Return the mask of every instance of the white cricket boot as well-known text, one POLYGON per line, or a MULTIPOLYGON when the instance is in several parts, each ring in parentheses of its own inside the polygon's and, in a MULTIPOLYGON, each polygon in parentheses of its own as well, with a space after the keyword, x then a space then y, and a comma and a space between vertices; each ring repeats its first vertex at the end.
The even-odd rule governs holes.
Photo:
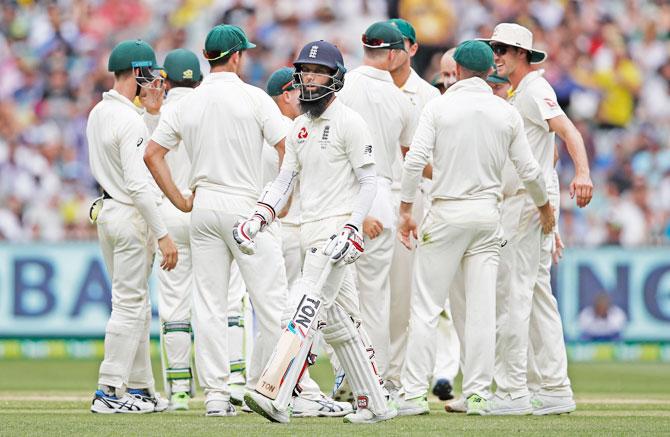
POLYGON ((299 396, 293 398, 293 406, 292 417, 337 417, 344 416, 353 412, 353 408, 351 404, 347 402, 338 402, 324 395, 321 395, 321 399, 315 400, 307 399, 299 396))
POLYGON ((376 414, 369 409, 367 396, 359 395, 357 401, 357 407, 356 411, 345 416, 344 421, 345 423, 360 424, 369 424, 392 419, 398 415, 398 410, 389 405, 388 404, 386 411, 380 414, 376 414))
POLYGON ((290 407, 285 411, 281 411, 275 408, 272 400, 255 391, 247 391, 243 399, 249 408, 258 414, 273 422, 284 423, 289 423, 290 419, 290 407))
POLYGON ((140 399, 145 402, 151 402, 154 406, 154 412, 162 412, 168 409, 169 405, 169 401, 161 397, 159 393, 155 393, 151 394, 148 389, 128 389, 128 394, 135 397, 140 399))
POLYGON ((461 395, 458 399, 452 401, 445 404, 445 411, 451 413, 467 413, 467 402, 466 398, 461 395))
POLYGON ((530 395, 527 395, 514 399, 508 394, 503 397, 496 394, 493 400, 491 408, 490 415, 527 415, 532 414, 533 410, 530 400, 530 395))
POLYGON ((105 394, 102 390, 96 390, 90 409, 94 413, 107 414, 120 413, 141 414, 154 412, 155 407, 153 403, 127 393, 120 398, 114 395, 105 394))
POLYGON ((429 404, 427 400, 426 396, 422 396, 411 399, 405 399, 404 396, 398 399, 397 404, 398 416, 408 416, 423 415, 431 413, 430 412, 429 404))
POLYGON ((531 404, 533 408, 532 415, 542 415, 563 414, 572 412, 576 410, 576 404, 572 396, 551 396, 544 394, 536 393, 531 400, 531 404))
POLYGON ((206 411, 205 416, 210 417, 231 417, 237 415, 235 408, 229 401, 221 399, 211 399, 205 401, 205 405, 206 411))

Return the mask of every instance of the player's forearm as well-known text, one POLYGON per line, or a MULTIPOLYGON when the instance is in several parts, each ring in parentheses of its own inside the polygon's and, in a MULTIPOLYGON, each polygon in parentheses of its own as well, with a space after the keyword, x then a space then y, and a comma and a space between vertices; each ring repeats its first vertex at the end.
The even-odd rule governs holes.
POLYGON ((282 211, 287 204, 293 190, 298 172, 288 169, 282 169, 272 183, 267 187, 258 200, 258 202, 270 207, 274 213, 282 211))
POLYGON ((354 201, 350 218, 349 223, 357 227, 357 229, 361 230, 365 217, 368 215, 377 192, 376 171, 374 165, 367 165, 365 166, 354 170, 355 173, 359 181, 360 187, 359 191, 354 201))
POLYGON ((427 157, 416 148, 412 148, 407 154, 405 158, 405 162, 403 168, 401 183, 401 202, 413 203, 415 199, 416 193, 424 171, 428 163, 427 157))
POLYGON ((131 191, 130 194, 133 200, 135 206, 139 211, 142 216, 157 239, 163 238, 168 232, 163 220, 159 213, 154 195, 148 190, 143 190, 139 191, 131 191))
POLYGON ((174 182, 172 178, 170 170, 164 157, 156 154, 147 155, 144 158, 146 164, 158 186, 164 194, 174 206, 183 211, 186 209, 184 196, 174 182))
POLYGON ((532 199, 535 205, 539 207, 547 204, 548 200, 548 195, 545 182, 542 173, 538 171, 536 177, 532 179, 526 179, 522 181, 528 193, 532 199))
POLYGON ((587 155, 583 139, 578 130, 573 125, 573 128, 568 130, 566 137, 560 137, 566 142, 566 147, 574 165, 576 175, 589 176, 590 172, 587 155))

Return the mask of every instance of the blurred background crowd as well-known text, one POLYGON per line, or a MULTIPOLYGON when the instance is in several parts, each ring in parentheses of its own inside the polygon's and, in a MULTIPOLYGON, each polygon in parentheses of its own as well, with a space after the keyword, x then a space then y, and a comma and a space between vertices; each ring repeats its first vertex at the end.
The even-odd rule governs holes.
POLYGON ((536 46, 549 52, 549 60, 540 66, 557 93, 559 102, 578 127, 586 143, 596 190, 592 205, 580 211, 567 194, 573 171, 567 151, 561 147, 559 167, 563 193, 560 230, 567 246, 623 245, 632 246, 670 244, 670 2, 659 0, 300 0, 66 0, 57 1, 0 0, 0 207, 0 240, 20 241, 41 240, 53 241, 95 239, 95 230, 87 221, 89 201, 98 193, 89 171, 85 127, 88 112, 114 80, 106 70, 107 56, 119 40, 141 38, 152 43, 160 63, 169 50, 182 46, 200 53, 206 32, 217 23, 239 24, 259 47, 247 52, 243 80, 262 87, 273 69, 290 64, 297 50, 308 41, 325 38, 341 47, 348 68, 359 66, 362 55, 360 36, 371 22, 400 15, 414 24, 421 49, 415 60, 415 69, 429 81, 438 70, 441 53, 465 39, 490 36, 496 22, 517 22, 533 30, 536 46))

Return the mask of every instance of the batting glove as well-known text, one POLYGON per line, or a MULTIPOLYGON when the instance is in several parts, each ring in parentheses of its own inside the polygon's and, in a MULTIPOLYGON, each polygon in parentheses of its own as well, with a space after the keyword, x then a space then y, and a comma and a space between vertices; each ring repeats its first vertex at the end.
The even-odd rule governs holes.
POLYGON ((340 232, 331 236, 324 249, 324 254, 330 257, 333 263, 343 262, 346 264, 350 264, 356 261, 364 252, 364 248, 363 237, 355 226, 347 223, 340 232))
POLYGON ((253 215, 249 218, 245 220, 241 220, 237 222, 233 229, 233 237, 238 246, 243 253, 249 255, 255 254, 256 249, 256 245, 254 241, 255 236, 260 232, 264 231, 267 227, 275 219, 275 213, 273 208, 268 205, 259 202, 253 215))

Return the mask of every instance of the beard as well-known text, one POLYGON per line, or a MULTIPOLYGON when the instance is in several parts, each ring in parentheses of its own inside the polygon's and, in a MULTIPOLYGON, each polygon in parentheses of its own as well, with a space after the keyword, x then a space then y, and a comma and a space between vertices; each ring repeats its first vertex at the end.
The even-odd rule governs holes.
POLYGON ((306 115, 311 119, 317 119, 324 113, 332 99, 334 98, 334 94, 330 94, 319 99, 311 101, 307 101, 299 100, 299 104, 301 112, 306 115))

